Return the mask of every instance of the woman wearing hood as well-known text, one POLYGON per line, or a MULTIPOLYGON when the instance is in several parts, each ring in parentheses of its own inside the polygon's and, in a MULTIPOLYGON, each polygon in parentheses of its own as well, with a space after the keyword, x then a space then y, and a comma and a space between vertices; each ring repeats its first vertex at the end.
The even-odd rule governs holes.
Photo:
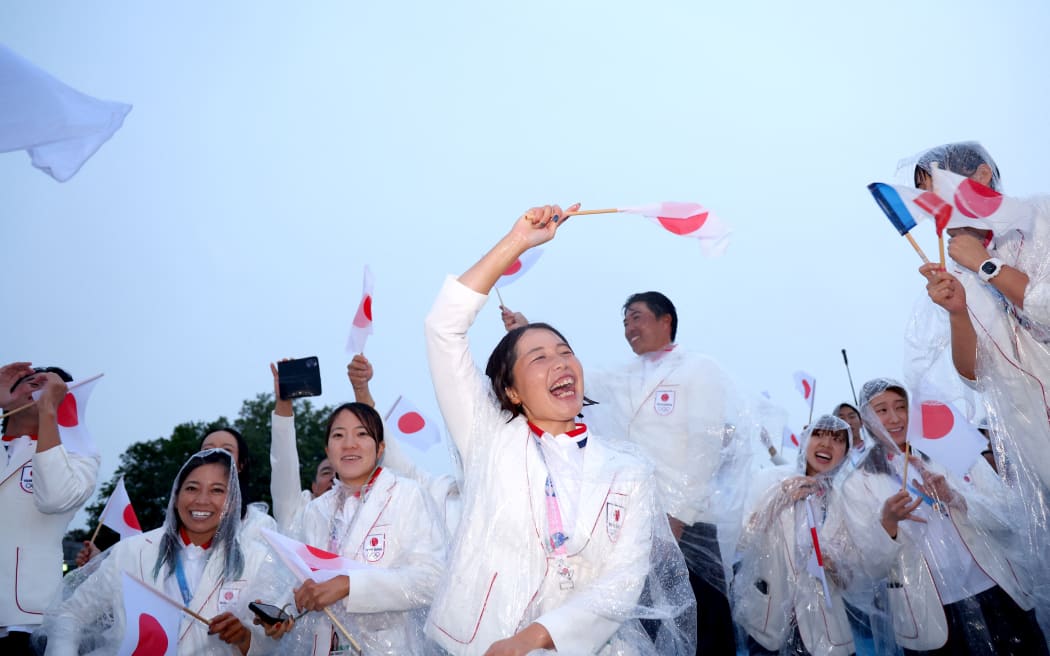
POLYGON ((173 485, 163 527, 118 542, 85 568, 67 577, 66 588, 71 590, 46 614, 47 655, 74 655, 89 650, 101 654, 115 653, 125 634, 127 609, 123 608, 122 574, 126 573, 210 621, 206 624, 184 612, 178 630, 177 653, 181 655, 259 653, 273 646, 258 628, 253 632, 247 605, 251 597, 247 587, 265 558, 265 550, 256 542, 241 543, 241 503, 236 468, 230 452, 220 449, 210 449, 196 453, 185 462, 173 485))
POLYGON ((865 382, 860 397, 862 417, 874 440, 866 459, 842 484, 843 510, 853 542, 863 550, 861 562, 871 579, 884 579, 896 642, 909 654, 1048 654, 1046 643, 1032 610, 1034 603, 1023 574, 1009 556, 1019 508, 999 477, 983 458, 977 457, 965 476, 957 476, 917 449, 908 449, 908 393, 901 383, 885 378, 865 382))
POLYGON ((841 518, 833 517, 834 495, 833 481, 845 462, 851 442, 851 429, 845 421, 831 415, 820 416, 803 434, 798 461, 793 465, 784 465, 759 472, 749 495, 741 545, 741 562, 734 577, 733 590, 736 621, 748 632, 749 654, 813 654, 817 656, 845 656, 855 651, 839 584, 845 573, 840 569, 845 559, 841 518), (812 528, 816 530, 826 588, 821 581, 812 528))

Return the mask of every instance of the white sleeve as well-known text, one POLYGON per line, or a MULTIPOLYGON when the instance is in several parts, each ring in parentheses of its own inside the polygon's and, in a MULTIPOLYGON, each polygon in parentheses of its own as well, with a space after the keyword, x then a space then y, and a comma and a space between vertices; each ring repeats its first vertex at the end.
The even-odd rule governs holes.
POLYGON ((490 395, 490 382, 476 367, 469 348, 467 331, 488 298, 461 284, 454 276, 448 276, 425 322, 425 331, 428 359, 435 395, 452 439, 462 456, 466 467, 472 460, 474 425, 492 425, 500 421, 500 410, 490 395))
POLYGON ((33 492, 34 502, 39 511, 46 514, 62 513, 78 508, 88 500, 95 490, 100 459, 68 452, 62 444, 44 451, 35 453, 33 457, 33 492))
POLYGON ((280 416, 274 413, 271 417, 271 435, 270 462, 272 470, 270 483, 274 514, 280 531, 286 533, 290 528, 296 516, 302 509, 302 496, 299 460, 297 449, 294 417, 280 416))

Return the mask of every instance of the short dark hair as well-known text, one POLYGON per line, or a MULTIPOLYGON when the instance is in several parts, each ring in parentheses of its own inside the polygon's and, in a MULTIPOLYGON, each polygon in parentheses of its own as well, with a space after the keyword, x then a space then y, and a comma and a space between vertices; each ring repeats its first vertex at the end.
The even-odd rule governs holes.
MULTIPOLYGON (((47 367, 35 367, 32 372, 17 379, 8 392, 13 393, 16 387, 22 382, 33 376, 43 373, 55 373, 66 383, 72 382, 73 378, 70 374, 60 367, 52 366, 47 367)), ((4 417, 0 422, 0 432, 6 433, 6 428, 8 424, 8 417, 4 417)))
POLYGON ((916 162, 914 176, 917 187, 922 177, 932 175, 931 166, 934 161, 942 168, 965 177, 970 177, 975 173, 981 164, 985 164, 991 169, 992 177, 988 185, 991 189, 999 191, 1001 186, 999 169, 991 156, 980 143, 973 141, 946 144, 931 149, 923 153, 916 162))
POLYGON ((652 291, 636 293, 629 296, 622 308, 625 318, 628 308, 633 304, 639 302, 644 303, 657 319, 659 319, 666 315, 671 315, 671 333, 670 335, 672 343, 676 338, 678 321, 677 313, 674 305, 669 298, 660 292, 652 291))
POLYGON ((554 334, 564 342, 569 343, 562 333, 547 323, 537 322, 515 328, 505 334, 490 355, 486 365, 485 373, 489 377, 493 391, 502 409, 508 411, 512 419, 523 413, 520 405, 512 402, 506 390, 514 385, 513 368, 518 358, 516 350, 517 344, 525 333, 530 330, 537 329, 546 330, 554 334))
POLYGON ((382 419, 378 412, 372 407, 366 404, 358 402, 349 402, 341 405, 333 410, 328 419, 325 434, 326 445, 329 439, 337 416, 344 410, 354 415, 362 424, 365 429, 376 442, 377 447, 384 442, 384 431, 382 419))

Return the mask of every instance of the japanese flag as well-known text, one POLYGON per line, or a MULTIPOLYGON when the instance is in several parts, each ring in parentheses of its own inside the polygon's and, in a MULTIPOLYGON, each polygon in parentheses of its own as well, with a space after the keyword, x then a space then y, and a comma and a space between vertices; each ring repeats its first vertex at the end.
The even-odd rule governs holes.
POLYGON ((1003 234, 1012 230, 1018 230, 1027 235, 1031 234, 1035 218, 1035 207, 1029 203, 1003 195, 978 182, 935 166, 932 171, 934 191, 955 209, 947 221, 947 229, 969 227, 984 230, 989 230, 996 234, 1003 234))
POLYGON ((536 262, 542 254, 543 249, 539 248, 534 248, 524 252, 521 256, 504 271, 494 285, 497 288, 501 288, 516 281, 527 273, 536 262))
POLYGON ((789 427, 785 426, 783 429, 782 438, 782 450, 792 449, 797 451, 800 447, 799 437, 789 427))
MULTIPOLYGON (((67 451, 90 456, 97 456, 99 452, 86 425, 86 416, 88 401, 96 383, 102 374, 84 380, 71 382, 67 385, 68 391, 65 397, 57 409, 57 422, 60 439, 67 451)), ((42 392, 39 390, 33 393, 34 400, 38 400, 42 392)))
POLYGON ((372 300, 374 281, 370 268, 366 265, 364 271, 362 297, 351 326, 346 349, 348 353, 363 353, 367 337, 373 333, 372 300))
POLYGON ((122 572, 123 603, 126 621, 124 638, 117 653, 121 656, 174 656, 177 652, 178 633, 181 620, 181 612, 178 606, 162 598, 160 593, 127 574, 122 572))
POLYGON ((269 543, 281 560, 301 582, 310 579, 319 582, 324 582, 341 575, 347 574, 350 569, 360 569, 367 566, 357 561, 311 546, 287 537, 269 529, 262 529, 263 536, 269 543))
POLYGON ((27 150, 33 165, 60 182, 70 179, 91 156, 120 128, 132 106, 123 103, 100 100, 77 91, 4 46, 0 45, 0 125, 0 152, 27 150))
POLYGON ((811 413, 814 407, 815 389, 815 377, 803 371, 796 371, 794 374, 795 385, 802 397, 807 403, 811 413))
POLYGON ((395 403, 387 415, 385 422, 386 431, 403 444, 407 444, 421 451, 427 451, 441 441, 440 431, 437 424, 430 420, 418 410, 414 404, 402 395, 395 403))
POLYGON ((908 440, 912 446, 926 454, 959 477, 964 477, 987 446, 989 441, 935 388, 927 383, 922 383, 911 400, 909 410, 908 440))
POLYGON ((623 213, 641 214, 652 220, 666 230, 676 235, 699 239, 702 253, 709 256, 720 256, 727 250, 731 230, 728 225, 700 204, 689 202, 662 202, 653 204, 621 209, 623 213))
POLYGON ((100 519, 101 523, 117 532, 122 539, 143 533, 132 506, 125 485, 123 475, 117 483, 102 512, 100 519))

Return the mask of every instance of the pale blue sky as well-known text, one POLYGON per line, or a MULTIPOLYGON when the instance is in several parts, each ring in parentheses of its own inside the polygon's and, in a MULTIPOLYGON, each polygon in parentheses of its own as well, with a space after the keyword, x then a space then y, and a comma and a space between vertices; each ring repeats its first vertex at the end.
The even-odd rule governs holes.
MULTIPOLYGON (((1037 2, 731 2, 312 2, 72 3, 42 0, 0 5, 0 42, 87 94, 135 105, 122 128, 69 183, 59 184, 32 168, 25 153, 0 154, 0 205, 6 245, 4 359, 63 365, 80 376, 106 372, 92 399, 89 422, 104 452, 103 478, 109 477, 127 443, 167 435, 178 422, 235 415, 242 400, 271 388, 267 362, 283 356, 319 356, 328 404, 349 399, 344 346, 366 262, 376 275, 376 330, 365 351, 378 368, 373 391, 383 412, 402 393, 436 416, 420 326, 445 273, 461 273, 531 204, 580 201, 589 208, 687 199, 708 205, 736 229, 728 254, 704 260, 695 244, 631 216, 573 218, 529 275, 502 291, 509 306, 562 328, 587 366, 611 365, 630 356, 621 332, 619 305, 634 290, 661 289, 679 305, 681 344, 717 357, 747 394, 767 390, 801 423, 806 409, 793 387, 792 372, 801 368, 817 376, 818 411, 850 397, 840 349, 848 348, 856 384, 876 375, 900 375, 903 325, 924 285, 914 253, 884 219, 864 188, 872 180, 891 180, 898 159, 947 140, 980 139, 997 158, 1009 194, 1047 192, 1050 6, 1037 2)), ((477 357, 485 357, 502 331, 496 303, 489 304, 473 334, 477 357)), ((937 250, 929 225, 917 229, 928 254, 937 250)))

